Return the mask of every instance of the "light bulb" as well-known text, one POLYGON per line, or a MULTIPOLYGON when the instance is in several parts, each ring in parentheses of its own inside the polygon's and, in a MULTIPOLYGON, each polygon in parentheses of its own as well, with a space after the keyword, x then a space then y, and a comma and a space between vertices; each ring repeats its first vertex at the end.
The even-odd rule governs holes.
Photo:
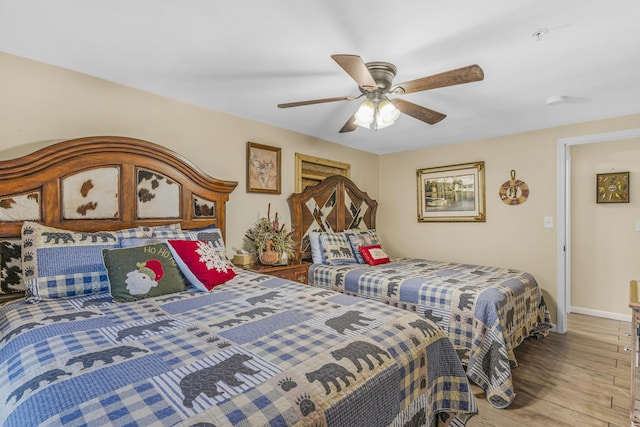
POLYGON ((373 102, 369 100, 365 100, 360 106, 355 114, 355 118, 354 122, 356 125, 368 128, 374 119, 374 106, 373 102))
POLYGON ((378 113, 376 117, 376 124, 378 129, 380 129, 392 125, 399 116, 400 112, 391 102, 385 99, 379 103, 378 108, 378 113))

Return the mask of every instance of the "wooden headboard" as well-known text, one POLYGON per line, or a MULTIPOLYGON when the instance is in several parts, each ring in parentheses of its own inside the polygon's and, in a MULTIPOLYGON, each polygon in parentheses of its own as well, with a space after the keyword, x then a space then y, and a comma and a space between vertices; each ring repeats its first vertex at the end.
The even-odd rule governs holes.
POLYGON ((177 153, 154 143, 127 137, 98 136, 68 140, 54 144, 22 157, 0 162, 0 240, 19 239, 23 220, 37 221, 49 226, 78 231, 114 230, 139 226, 154 226, 180 222, 183 229, 192 229, 213 225, 221 229, 225 237, 225 205, 238 182, 219 180, 208 175, 177 153))
POLYGON ((287 200, 289 206, 296 248, 295 253, 296 261, 311 259, 308 233, 312 231, 343 231, 347 229, 375 229, 377 202, 369 197, 367 193, 359 189, 354 182, 344 176, 334 175, 327 178, 317 185, 308 187, 300 193, 292 193, 287 200))

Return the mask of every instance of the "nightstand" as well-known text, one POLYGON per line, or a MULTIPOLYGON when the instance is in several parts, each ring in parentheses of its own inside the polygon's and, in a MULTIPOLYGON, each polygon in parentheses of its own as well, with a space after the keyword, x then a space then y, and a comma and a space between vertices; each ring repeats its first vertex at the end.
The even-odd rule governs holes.
POLYGON ((253 271, 257 273, 271 275, 285 279, 305 284, 308 284, 308 270, 311 265, 311 263, 306 262, 294 264, 273 266, 257 264, 246 265, 240 267, 242 268, 253 271))

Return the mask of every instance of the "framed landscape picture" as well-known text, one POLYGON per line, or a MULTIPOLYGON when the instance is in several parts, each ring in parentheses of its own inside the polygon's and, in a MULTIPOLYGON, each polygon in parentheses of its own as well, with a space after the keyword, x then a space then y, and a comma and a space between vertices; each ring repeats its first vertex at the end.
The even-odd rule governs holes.
POLYGON ((420 169, 417 170, 418 222, 485 222, 486 217, 485 208, 485 172, 484 161, 478 162, 420 169))

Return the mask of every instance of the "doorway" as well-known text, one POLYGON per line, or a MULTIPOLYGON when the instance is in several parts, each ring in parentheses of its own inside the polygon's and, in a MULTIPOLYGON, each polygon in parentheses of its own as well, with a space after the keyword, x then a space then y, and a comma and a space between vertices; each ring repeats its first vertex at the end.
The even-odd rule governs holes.
POLYGON ((557 236, 557 309, 556 332, 567 333, 567 315, 570 311, 571 303, 570 299, 571 283, 571 203, 571 165, 570 146, 574 145, 607 142, 640 137, 640 128, 609 132, 558 139, 557 144, 557 157, 558 189, 557 212, 558 221, 557 236))

